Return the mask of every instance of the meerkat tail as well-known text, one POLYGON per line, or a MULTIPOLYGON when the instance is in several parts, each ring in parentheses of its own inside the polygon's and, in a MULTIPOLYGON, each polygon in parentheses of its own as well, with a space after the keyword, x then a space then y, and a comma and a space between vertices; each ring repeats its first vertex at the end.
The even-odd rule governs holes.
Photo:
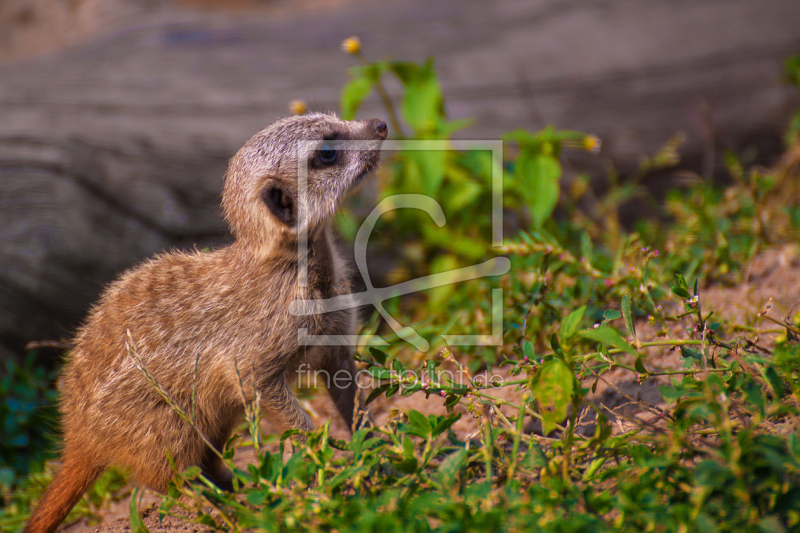
POLYGON ((63 463, 57 475, 46 491, 30 518, 22 533, 52 533, 66 517, 75 505, 100 475, 104 471, 104 467, 97 466, 89 461, 65 455, 63 463))

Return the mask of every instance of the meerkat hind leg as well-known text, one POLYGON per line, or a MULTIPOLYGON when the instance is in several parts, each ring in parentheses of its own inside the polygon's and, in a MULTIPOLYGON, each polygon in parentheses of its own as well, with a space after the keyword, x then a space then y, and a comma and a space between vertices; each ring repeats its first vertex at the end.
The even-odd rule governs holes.
POLYGON ((326 372, 329 376, 327 385, 328 393, 348 428, 351 432, 359 427, 365 414, 356 421, 357 423, 354 428, 354 420, 361 406, 358 384, 356 376, 357 368, 351 354, 350 347, 335 347, 321 356, 320 369, 326 372))

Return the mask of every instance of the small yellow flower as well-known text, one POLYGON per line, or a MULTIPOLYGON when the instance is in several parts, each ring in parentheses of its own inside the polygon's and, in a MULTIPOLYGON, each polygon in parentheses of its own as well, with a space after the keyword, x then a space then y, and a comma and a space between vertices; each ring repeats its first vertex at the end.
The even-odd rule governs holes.
POLYGON ((289 103, 289 110, 291 114, 296 115, 300 115, 304 114, 308 111, 306 103, 301 100, 294 100, 289 103))
POLYGON ((345 52, 352 55, 356 55, 360 53, 361 44, 360 39, 356 36, 351 36, 343 41, 341 45, 341 49, 345 52))
POLYGON ((602 145, 601 140, 597 136, 593 135, 587 135, 584 139, 582 145, 584 149, 591 152, 595 154, 599 153, 602 145))

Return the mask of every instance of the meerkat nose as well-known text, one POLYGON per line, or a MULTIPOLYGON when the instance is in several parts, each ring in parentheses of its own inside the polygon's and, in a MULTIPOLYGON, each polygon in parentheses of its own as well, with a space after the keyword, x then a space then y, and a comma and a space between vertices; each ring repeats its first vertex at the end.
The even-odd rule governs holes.
POLYGON ((385 122, 379 119, 372 119, 368 121, 368 125, 371 131, 373 132, 382 140, 386 139, 388 132, 388 128, 385 122))

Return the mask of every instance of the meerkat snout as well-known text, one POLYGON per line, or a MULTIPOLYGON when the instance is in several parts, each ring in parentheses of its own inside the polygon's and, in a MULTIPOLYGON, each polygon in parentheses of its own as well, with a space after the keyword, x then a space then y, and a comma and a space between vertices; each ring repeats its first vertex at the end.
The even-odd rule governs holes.
POLYGON ((387 126, 382 120, 344 121, 332 115, 310 114, 280 120, 253 136, 231 160, 224 179, 222 208, 236 240, 229 246, 217 250, 164 253, 126 272, 106 290, 79 331, 63 370, 60 406, 63 431, 62 467, 24 529, 28 533, 51 533, 100 474, 111 464, 130 469, 138 483, 164 493, 173 474, 170 459, 180 471, 195 464, 220 487, 231 487, 230 475, 205 440, 221 450, 244 413, 242 397, 252 402, 259 392, 264 415, 286 429, 312 430, 312 425, 290 388, 290 378, 302 366, 308 365, 327 387, 330 396, 348 427, 354 428, 359 396, 351 347, 345 346, 306 346, 300 334, 340 338, 355 335, 355 310, 342 310, 314 316, 293 316, 287 308, 294 300, 320 300, 351 292, 348 274, 335 243, 329 220, 344 198, 379 164, 381 142, 387 138, 387 126), (142 375, 140 364, 186 412, 196 412, 196 429, 177 414, 142 375), (298 230, 306 230, 308 246, 305 282, 299 284, 298 230), (129 331, 141 360, 134 362, 125 344, 129 331))

